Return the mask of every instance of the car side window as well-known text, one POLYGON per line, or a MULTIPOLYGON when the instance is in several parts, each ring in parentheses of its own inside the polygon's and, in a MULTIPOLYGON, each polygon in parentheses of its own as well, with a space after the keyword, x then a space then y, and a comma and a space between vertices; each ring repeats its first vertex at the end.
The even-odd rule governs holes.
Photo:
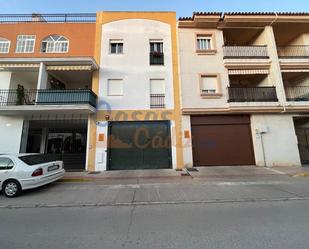
POLYGON ((8 170, 13 168, 14 166, 14 164, 12 160, 8 158, 0 158, 0 171, 3 170, 8 170))

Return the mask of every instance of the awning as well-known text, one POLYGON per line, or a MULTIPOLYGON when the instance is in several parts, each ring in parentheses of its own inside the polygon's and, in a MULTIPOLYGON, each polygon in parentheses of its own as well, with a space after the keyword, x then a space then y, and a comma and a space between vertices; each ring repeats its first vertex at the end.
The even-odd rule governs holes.
POLYGON ((309 72, 309 68, 303 68, 301 69, 281 69, 281 72, 309 72))
POLYGON ((228 74, 231 75, 238 75, 255 74, 269 74, 269 70, 267 69, 230 69, 232 70, 228 70, 228 74))
POLYGON ((47 71, 91 71, 92 69, 91 65, 55 65, 53 66, 48 66, 46 67, 47 71))
POLYGON ((30 63, 4 63, 6 64, 2 63, 4 64, 0 64, 0 68, 5 68, 3 69, 10 68, 39 68, 40 66, 40 64, 30 63))

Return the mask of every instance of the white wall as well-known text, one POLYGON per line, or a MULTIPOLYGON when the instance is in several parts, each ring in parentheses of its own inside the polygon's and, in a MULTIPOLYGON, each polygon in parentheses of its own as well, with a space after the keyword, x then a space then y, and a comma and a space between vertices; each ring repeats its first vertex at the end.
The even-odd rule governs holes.
POLYGON ((192 145, 192 141, 191 124, 190 115, 183 115, 182 118, 182 136, 183 150, 183 154, 184 166, 187 167, 193 167, 193 162, 192 145), (184 133, 186 131, 188 131, 190 136, 189 138, 185 138, 184 133))
POLYGON ((23 126, 23 118, 21 117, 12 117, 0 116, 0 154, 4 153, 12 153, 14 154, 19 153, 22 132, 23 126))
MULTIPOLYGON (((171 29, 169 25, 158 21, 139 19, 126 19, 124 20, 116 21, 102 25, 102 41, 101 52, 99 101, 107 101, 113 110, 145 110, 150 109, 150 79, 165 79, 166 85, 166 97, 165 101, 167 109, 173 109, 173 82, 172 59, 171 29), (149 61, 150 46, 149 45, 150 40, 163 40, 164 46, 164 66, 158 66, 156 65, 150 66, 149 61), (124 83, 123 96, 107 96, 107 83, 108 79, 123 79, 124 83), (109 54, 109 41, 114 39, 122 39, 124 44, 124 54, 109 54)), ((104 109, 104 106, 99 106, 99 109, 104 109)))
POLYGON ((260 166, 264 166, 263 152, 262 145, 262 138, 263 140, 265 156, 266 166, 270 167, 273 166, 299 166, 301 165, 297 142, 292 115, 284 114, 279 115, 267 114, 262 115, 251 115, 251 125, 254 149, 255 154, 256 164, 260 166), (264 126, 268 131, 264 134, 262 136, 256 133, 256 129, 263 129, 264 126))
POLYGON ((10 72, 0 72, 0 89, 4 89, 2 90, 8 89, 10 88, 10 84, 12 73, 10 72))
POLYGON ((227 88, 229 80, 227 70, 224 66, 223 61, 223 52, 222 47, 224 43, 222 31, 214 29, 189 29, 181 28, 178 29, 179 43, 180 68, 182 91, 182 108, 202 108, 223 107, 227 107, 227 101, 228 97, 227 88), (221 88, 223 96, 215 99, 205 99, 200 96, 200 86, 199 75, 202 74, 220 74, 221 88), (210 55, 198 55, 196 52, 196 34, 210 33, 208 32, 213 32, 215 37, 215 46, 217 50, 217 53, 210 55))

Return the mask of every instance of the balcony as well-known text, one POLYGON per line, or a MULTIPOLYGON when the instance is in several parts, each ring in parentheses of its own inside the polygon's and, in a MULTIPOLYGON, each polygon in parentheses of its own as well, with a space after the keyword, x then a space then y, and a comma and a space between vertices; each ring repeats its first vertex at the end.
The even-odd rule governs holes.
POLYGON ((289 87, 285 87, 286 97, 287 101, 309 101, 309 86, 293 86, 289 87))
POLYGON ((150 108, 154 109, 165 108, 165 94, 150 94, 150 108))
POLYGON ((55 90, 37 89, 32 90, 0 90, 0 107, 9 106, 35 106, 58 105, 89 105, 96 109, 96 101, 97 97, 90 89, 62 90, 55 90))
POLYGON ((223 46, 223 50, 224 58, 260 58, 265 59, 269 58, 267 50, 267 46, 260 46, 257 45, 253 46, 223 46))
POLYGON ((278 100, 275 87, 228 87, 228 90, 229 98, 228 102, 277 102, 278 100))
POLYGON ((150 55, 150 65, 164 65, 164 53, 162 52, 151 52, 150 55))
POLYGON ((290 46, 279 46, 277 49, 279 58, 308 58, 309 56, 309 46, 307 45, 294 45, 290 46))

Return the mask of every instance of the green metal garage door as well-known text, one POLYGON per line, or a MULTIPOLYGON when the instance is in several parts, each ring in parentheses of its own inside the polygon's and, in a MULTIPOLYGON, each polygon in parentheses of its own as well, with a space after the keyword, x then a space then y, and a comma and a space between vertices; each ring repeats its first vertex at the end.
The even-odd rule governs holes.
POLYGON ((145 169, 162 169, 171 168, 172 165, 171 152, 170 121, 143 121, 139 122, 111 122, 109 125, 108 154, 108 170, 122 170, 145 169))

